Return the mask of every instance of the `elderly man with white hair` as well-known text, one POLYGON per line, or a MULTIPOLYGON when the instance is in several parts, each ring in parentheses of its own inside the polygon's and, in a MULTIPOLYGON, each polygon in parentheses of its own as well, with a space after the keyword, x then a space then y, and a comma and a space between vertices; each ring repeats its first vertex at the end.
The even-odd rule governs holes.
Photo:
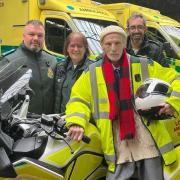
POLYGON ((180 112, 180 76, 175 70, 166 68, 151 60, 144 58, 129 56, 125 51, 127 36, 123 29, 117 26, 108 26, 102 30, 100 38, 101 45, 104 52, 102 59, 90 65, 88 70, 84 72, 72 88, 71 96, 66 108, 66 124, 69 129, 68 134, 73 140, 81 141, 83 135, 86 131, 86 126, 89 120, 93 118, 96 125, 100 133, 102 142, 102 148, 108 167, 107 179, 111 180, 118 179, 118 180, 131 178, 137 167, 139 178, 148 180, 163 179, 162 163, 169 165, 176 161, 176 156, 170 136, 162 123, 158 120, 148 123, 147 119, 143 118, 135 111, 134 104, 134 95, 139 87, 146 78, 157 78, 165 81, 171 83, 173 90, 170 97, 162 104, 158 114, 172 115, 176 112, 180 112))

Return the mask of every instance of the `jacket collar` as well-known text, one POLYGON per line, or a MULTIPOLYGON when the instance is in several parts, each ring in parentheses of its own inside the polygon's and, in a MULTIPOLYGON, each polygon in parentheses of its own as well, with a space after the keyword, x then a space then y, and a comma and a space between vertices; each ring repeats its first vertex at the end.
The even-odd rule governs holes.
MULTIPOLYGON (((86 54, 77 66, 76 68, 79 70, 80 70, 84 69, 87 65, 86 61, 87 63, 87 58, 86 54)), ((69 56, 68 58, 67 56, 66 61, 66 68, 69 69, 73 67, 73 64, 69 56)))

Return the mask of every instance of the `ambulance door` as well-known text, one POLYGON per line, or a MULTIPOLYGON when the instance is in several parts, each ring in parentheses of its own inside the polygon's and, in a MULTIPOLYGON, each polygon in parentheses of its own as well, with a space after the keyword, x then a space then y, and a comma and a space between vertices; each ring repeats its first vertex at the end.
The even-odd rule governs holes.
POLYGON ((49 52, 58 56, 63 57, 63 46, 66 38, 73 30, 72 20, 71 19, 66 13, 53 11, 43 11, 40 18, 43 23, 45 27, 45 31, 46 35, 45 40, 44 49, 49 52))

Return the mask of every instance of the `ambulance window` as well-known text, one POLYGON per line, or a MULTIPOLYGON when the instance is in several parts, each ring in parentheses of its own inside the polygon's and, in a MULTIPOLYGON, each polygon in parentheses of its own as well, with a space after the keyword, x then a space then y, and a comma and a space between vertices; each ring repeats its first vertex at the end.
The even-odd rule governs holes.
POLYGON ((165 39, 157 29, 150 27, 148 27, 147 35, 148 37, 149 38, 154 41, 158 41, 162 43, 166 42, 166 40, 165 39))
POLYGON ((150 39, 157 42, 160 41, 158 42, 162 43, 163 47, 163 49, 167 57, 178 58, 178 57, 175 52, 171 46, 167 41, 161 34, 157 29, 150 27, 148 27, 147 35, 149 39, 150 39))
POLYGON ((73 21, 79 32, 83 33, 87 39, 89 46, 89 48, 92 54, 100 54, 102 53, 102 49, 100 43, 99 44, 100 37, 100 33, 104 27, 108 26, 109 25, 117 25, 117 23, 116 22, 101 20, 96 19, 80 18, 73 18, 73 21))
POLYGON ((175 44, 176 42, 177 48, 178 49, 179 49, 178 51, 180 52, 180 31, 180 27, 176 27, 169 25, 163 25, 165 26, 161 26, 161 27, 171 38, 174 42, 175 44))
POLYGON ((45 21, 45 31, 46 33, 45 44, 48 50, 53 51, 53 52, 63 54, 63 48, 64 42, 66 38, 71 31, 70 27, 68 25, 64 20, 60 19, 51 18, 47 18, 45 21))

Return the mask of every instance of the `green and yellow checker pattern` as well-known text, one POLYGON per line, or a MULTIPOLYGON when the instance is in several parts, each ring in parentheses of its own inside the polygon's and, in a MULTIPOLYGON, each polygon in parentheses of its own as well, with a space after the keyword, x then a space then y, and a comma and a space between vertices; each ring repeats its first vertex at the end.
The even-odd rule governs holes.
POLYGON ((167 60, 170 65, 170 67, 174 68, 176 71, 180 73, 180 59, 168 58, 167 59, 167 60))

